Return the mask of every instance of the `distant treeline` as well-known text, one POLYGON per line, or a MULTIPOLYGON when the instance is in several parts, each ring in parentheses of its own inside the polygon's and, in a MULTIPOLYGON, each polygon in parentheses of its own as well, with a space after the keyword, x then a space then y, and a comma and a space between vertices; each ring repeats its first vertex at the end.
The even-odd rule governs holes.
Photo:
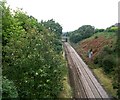
POLYGON ((116 32, 118 29, 119 28, 115 25, 117 24, 113 25, 105 29, 97 29, 93 26, 89 25, 84 25, 80 27, 76 30, 71 32, 68 32, 64 33, 64 35, 69 37, 70 41, 70 42, 77 43, 82 40, 91 36, 96 33, 101 32, 116 32))

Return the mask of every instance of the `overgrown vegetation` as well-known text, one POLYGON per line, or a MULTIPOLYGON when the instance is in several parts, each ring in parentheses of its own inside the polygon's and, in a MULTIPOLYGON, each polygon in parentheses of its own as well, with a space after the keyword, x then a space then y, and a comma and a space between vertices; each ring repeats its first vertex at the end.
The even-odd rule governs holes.
POLYGON ((3 77, 7 77, 4 79, 8 81, 3 81, 3 89, 2 94, 3 98, 4 98, 8 97, 9 99, 14 97, 15 98, 31 98, 35 99, 46 98, 57 98, 63 87, 62 80, 63 82, 63 77, 65 73, 64 69, 66 65, 62 55, 62 45, 60 40, 60 36, 62 33, 62 27, 52 19, 52 20, 38 22, 33 16, 29 16, 21 10, 19 9, 15 11, 12 14, 10 8, 5 6, 5 2, 1 2, 2 10, 2 44, 3 42, 2 49, 2 54, 3 58, 2 62, 3 66, 2 68, 3 72, 3 77), (13 94, 11 97, 11 93, 13 94))
POLYGON ((107 73, 108 74, 114 71, 115 70, 116 62, 116 57, 117 56, 113 55, 114 50, 111 50, 113 49, 108 46, 105 46, 102 52, 94 59, 94 63, 99 65, 101 68, 102 66, 106 74, 107 73))
POLYGON ((117 89, 117 95, 119 100, 120 98, 120 38, 119 40, 120 36, 120 23, 118 23, 117 37, 116 48, 115 47, 116 51, 116 54, 117 58, 116 56, 117 60, 115 72, 114 78, 115 82, 113 84, 114 88, 117 89))
MULTIPOLYGON (((120 93, 119 84, 120 82, 118 80, 120 79, 119 75, 120 75, 119 59, 120 57, 118 55, 118 50, 120 51, 119 47, 119 43, 120 43, 116 34, 117 30, 118 30, 118 26, 112 25, 113 26, 106 28, 108 29, 95 29, 95 33, 90 37, 81 41, 81 39, 77 44, 73 44, 75 45, 75 47, 80 55, 85 61, 93 71, 96 75, 107 91, 109 93, 114 97, 116 98, 120 98, 120 93), (89 49, 90 51, 91 47, 93 50, 93 57, 90 61, 87 55, 89 49), (108 86, 108 84, 110 81, 111 83, 108 86), (106 81, 109 80, 109 82, 106 81), (99 75, 100 74, 102 75, 99 75)), ((79 38, 78 36, 77 38, 79 38)))
POLYGON ((17 98, 18 97, 18 93, 16 88, 13 82, 7 79, 5 78, 7 77, 3 77, 2 81, 3 83, 3 91, 2 89, 3 93, 2 92, 3 96, 4 94, 3 99, 13 98, 17 98))

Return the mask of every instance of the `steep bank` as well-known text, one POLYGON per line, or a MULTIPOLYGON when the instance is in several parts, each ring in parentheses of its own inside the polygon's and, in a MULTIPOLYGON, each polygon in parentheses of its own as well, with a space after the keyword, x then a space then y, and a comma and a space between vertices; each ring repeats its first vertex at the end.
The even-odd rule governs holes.
MULTIPOLYGON (((104 71, 102 66, 100 67, 99 68, 97 64, 94 64, 94 60, 101 55, 103 51, 106 46, 113 50, 111 54, 112 56, 116 55, 114 53, 114 51, 116 40, 117 37, 115 32, 99 32, 101 33, 97 33, 92 36, 89 38, 85 39, 81 41, 76 45, 74 46, 77 51, 79 54, 84 60, 92 70, 93 71, 95 75, 98 79, 102 85, 103 85, 106 90, 111 96, 116 97, 116 91, 117 90, 113 89, 113 87, 112 83, 114 83, 112 74, 110 73, 111 74, 106 74, 104 71), (92 59, 91 61, 88 57, 88 50, 89 50, 92 49, 93 51, 92 59)), ((105 54, 104 57, 106 56, 105 54)), ((114 74, 114 71, 113 72, 114 74)))

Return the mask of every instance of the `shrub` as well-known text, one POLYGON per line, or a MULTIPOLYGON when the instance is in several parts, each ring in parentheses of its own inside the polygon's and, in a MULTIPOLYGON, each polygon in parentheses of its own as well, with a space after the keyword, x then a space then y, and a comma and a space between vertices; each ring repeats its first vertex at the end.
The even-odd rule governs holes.
POLYGON ((101 64, 103 57, 104 59, 105 52, 101 51, 103 52, 100 52, 99 56, 98 54, 96 58, 95 56, 94 63, 94 64, 98 64, 100 68, 101 66, 102 68, 102 62, 101 64))
POLYGON ((16 88, 13 82, 13 81, 8 80, 6 77, 3 77, 2 84, 2 98, 10 98, 8 99, 13 98, 17 98, 18 97, 18 93, 16 88))
POLYGON ((95 29, 95 33, 102 32, 106 31, 103 29, 95 29))
POLYGON ((70 41, 74 43, 77 43, 82 40, 82 36, 79 34, 72 34, 70 37, 70 41))
POLYGON ((99 58, 97 57, 95 57, 94 62, 94 64, 98 64, 99 60, 99 58))
POLYGON ((95 36, 95 39, 99 38, 97 37, 99 36, 95 36))
POLYGON ((104 57, 102 61, 102 66, 104 70, 107 74, 112 72, 114 69, 115 62, 112 55, 108 55, 104 57))
POLYGON ((105 53, 110 54, 112 53, 112 50, 108 45, 104 47, 103 52, 107 52, 105 53))

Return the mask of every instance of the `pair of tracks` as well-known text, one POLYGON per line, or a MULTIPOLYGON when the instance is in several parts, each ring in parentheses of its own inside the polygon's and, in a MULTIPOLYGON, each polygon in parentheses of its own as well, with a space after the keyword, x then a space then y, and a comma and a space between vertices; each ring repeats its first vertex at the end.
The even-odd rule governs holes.
POLYGON ((105 99, 105 98, 110 99, 106 92, 100 84, 92 73, 90 69, 88 67, 79 56, 75 50, 71 47, 69 43, 65 42, 64 45, 65 53, 68 61, 70 74, 70 82, 73 87, 74 94, 74 98, 83 98, 90 99, 90 98, 94 99, 94 100, 99 98, 100 100, 105 99))

